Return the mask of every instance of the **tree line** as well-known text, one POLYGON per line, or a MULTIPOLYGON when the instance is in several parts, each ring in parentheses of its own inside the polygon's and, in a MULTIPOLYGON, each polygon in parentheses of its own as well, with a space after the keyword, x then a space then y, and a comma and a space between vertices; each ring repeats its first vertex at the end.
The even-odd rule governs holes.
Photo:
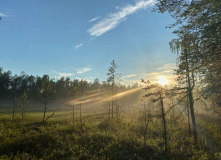
MULTIPOLYGON (((49 75, 45 74, 42 76, 36 76, 25 74, 25 72, 20 72, 22 73, 19 75, 16 74, 13 76, 11 71, 4 71, 3 68, 0 68, 0 100, 3 101, 14 100, 15 96, 18 100, 18 98, 24 97, 24 92, 29 100, 33 102, 40 101, 45 101, 45 98, 52 100, 56 100, 57 101, 66 99, 73 96, 74 93, 75 98, 79 97, 81 94, 92 91, 97 92, 103 92, 109 90, 112 94, 116 94, 117 92, 129 89, 138 87, 138 82, 131 85, 124 85, 116 82, 116 77, 112 76, 116 73, 115 68, 113 74, 111 70, 107 73, 110 74, 107 78, 107 81, 101 81, 97 78, 92 82, 82 79, 81 80, 77 79, 72 80, 68 77, 62 77, 56 80, 54 78, 50 78, 49 75)), ((114 62, 115 67, 116 66, 114 62)))

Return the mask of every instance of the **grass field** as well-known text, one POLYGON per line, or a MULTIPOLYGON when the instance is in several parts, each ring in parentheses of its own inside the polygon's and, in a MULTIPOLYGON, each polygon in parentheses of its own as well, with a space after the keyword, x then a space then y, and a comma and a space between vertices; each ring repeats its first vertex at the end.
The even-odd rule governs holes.
MULTIPOLYGON (((129 113, 122 114, 121 118, 113 118, 109 119, 107 114, 101 113, 87 113, 82 115, 82 123, 80 123, 77 112, 74 128, 72 121, 72 111, 58 111, 54 113, 54 116, 47 120, 47 123, 37 128, 32 123, 41 122, 43 117, 43 112, 27 112, 23 121, 17 113, 16 119, 12 122, 12 114, 6 111, 2 111, 0 115, 0 159, 50 159, 54 160, 59 159, 130 159, 200 159, 206 159, 210 160, 221 159, 221 128, 220 119, 198 115, 197 118, 197 127, 199 136, 197 145, 194 144, 193 136, 189 135, 188 128, 185 118, 181 118, 171 123, 168 117, 167 122, 168 151, 164 151, 164 146, 162 122, 160 118, 149 118, 149 123, 145 134, 146 127, 143 115, 139 113, 129 113), (147 139, 145 144, 144 135, 147 139)), ((47 116, 52 115, 48 111, 47 116)))

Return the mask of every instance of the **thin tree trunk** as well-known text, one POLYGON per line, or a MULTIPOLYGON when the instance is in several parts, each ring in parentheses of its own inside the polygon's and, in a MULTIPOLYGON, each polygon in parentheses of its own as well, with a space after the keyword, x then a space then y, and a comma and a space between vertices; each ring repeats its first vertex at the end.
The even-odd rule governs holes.
POLYGON ((162 90, 160 94, 161 106, 162 115, 163 123, 164 133, 163 134, 164 138, 165 150, 167 153, 167 138, 166 123, 164 110, 163 99, 163 94, 162 90))
MULTIPOLYGON (((172 110, 172 116, 171 129, 173 129, 173 125, 175 122, 174 116, 175 112, 174 114, 174 107, 172 110)), ((171 97, 172 103, 172 107, 173 105, 173 97, 171 97)))
POLYGON ((114 88, 115 80, 114 82, 115 75, 113 75, 112 89, 112 119, 114 115, 114 101, 113 97, 114 93, 114 88))
POLYGON ((45 101, 45 107, 44 111, 43 122, 45 121, 46 108, 47 103, 45 101))
POLYGON ((113 115, 114 113, 113 114, 114 109, 114 105, 113 96, 113 91, 112 93, 112 117, 113 119, 113 115))
MULTIPOLYGON (((187 111, 188 121, 188 125, 189 135, 191 135, 191 132, 190 121, 189 108, 190 108, 189 105, 188 93, 189 94, 187 89, 187 103, 186 101, 187 108, 186 106, 187 111)), ((188 78, 186 75, 186 79, 188 85, 188 78)))
POLYGON ((74 128, 75 120, 75 106, 73 104, 73 126, 74 128))
MULTIPOLYGON (((73 120, 72 118, 73 123, 73 127, 74 127, 75 121, 75 104, 73 104, 73 120)), ((74 81, 73 86, 72 90, 73 89, 72 91, 73 95, 72 93, 73 99, 74 101, 75 97, 75 78, 74 81)))
POLYGON ((144 100, 144 104, 145 114, 144 112, 145 116, 144 114, 145 118, 145 126, 147 124, 146 121, 147 123, 147 118, 146 109, 145 102, 144 100))
POLYGON ((111 102, 109 100, 109 120, 111 116, 111 102))
POLYGON ((191 135, 190 119, 189 110, 189 105, 188 96, 187 99, 187 109, 188 121, 188 125, 189 135, 191 135))
POLYGON ((16 95, 14 98, 14 102, 13 111, 12 119, 13 121, 15 117, 15 113, 16 103, 16 95))
POLYGON ((194 109, 193 102, 192 91, 189 87, 189 93, 190 107, 190 112, 192 120, 193 132, 196 145, 197 143, 197 131, 195 117, 194 109))
POLYGON ((82 119, 81 110, 82 98, 82 91, 83 93, 82 88, 82 84, 83 86, 82 81, 81 79, 81 93, 80 97, 81 95, 80 106, 80 123, 82 123, 82 119))
POLYGON ((67 106, 65 106, 65 116, 66 126, 68 124, 67 113, 67 106))
POLYGON ((80 123, 82 123, 82 119, 81 110, 81 102, 80 104, 80 123))

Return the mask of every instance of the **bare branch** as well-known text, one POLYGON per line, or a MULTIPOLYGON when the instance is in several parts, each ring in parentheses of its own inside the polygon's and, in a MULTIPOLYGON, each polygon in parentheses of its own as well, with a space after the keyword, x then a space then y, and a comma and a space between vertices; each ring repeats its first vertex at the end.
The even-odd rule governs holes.
POLYGON ((179 104, 182 100, 188 96, 189 95, 186 95, 180 99, 177 103, 170 107, 170 108, 165 114, 165 115, 174 107, 179 104))
POLYGON ((47 117, 45 121, 43 122, 45 122, 50 118, 53 116, 54 116, 54 111, 53 114, 51 116, 47 117))

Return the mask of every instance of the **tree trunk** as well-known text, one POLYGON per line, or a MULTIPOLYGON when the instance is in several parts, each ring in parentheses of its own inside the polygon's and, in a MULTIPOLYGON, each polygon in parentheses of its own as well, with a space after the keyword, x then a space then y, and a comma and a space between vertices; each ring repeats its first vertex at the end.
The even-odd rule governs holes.
MULTIPOLYGON (((173 129, 173 125, 175 122, 175 117, 174 119, 175 115, 175 110, 174 109, 176 108, 172 108, 172 119, 171 117, 172 120, 171 125, 171 129, 173 129)), ((171 102, 172 106, 174 105, 173 102, 173 97, 171 97, 172 103, 171 102)))
POLYGON ((13 111, 12 119, 13 121, 15 117, 15 113, 16 103, 16 95, 14 98, 14 102, 13 111))
POLYGON ((189 135, 191 135, 191 133, 190 120, 189 110, 189 106, 188 102, 189 104, 188 98, 187 96, 187 111, 188 121, 188 125, 189 135))
POLYGON ((82 98, 83 90, 82 86, 83 88, 82 79, 81 81, 81 93, 80 97, 81 95, 80 106, 80 123, 82 123, 82 118, 81 112, 82 98))
POLYGON ((45 102, 45 107, 44 111, 43 122, 45 121, 46 108, 47 102, 45 102))
MULTIPOLYGON (((190 106, 189 108, 189 102, 188 95, 189 93, 187 89, 187 102, 186 103, 187 107, 186 105, 188 119, 188 125, 189 135, 191 135, 191 131, 190 122, 190 116, 189 112, 190 108, 189 110, 190 106)), ((186 82, 188 85, 188 76, 186 76, 186 82)))
MULTIPOLYGON (((194 107, 193 103, 194 105, 193 99, 192 90, 194 86, 194 77, 191 78, 193 78, 193 86, 191 86, 190 73, 189 66, 187 58, 187 51, 185 51, 186 53, 186 61, 187 65, 186 63, 187 80, 188 83, 187 86, 188 84, 187 88, 188 96, 190 104, 189 107, 190 107, 190 111, 192 122, 193 132, 194 136, 195 144, 197 144, 197 131, 195 118, 194 107)), ((193 71, 190 72, 192 72, 192 76, 193 76, 193 71)))
POLYGON ((109 120, 111 116, 111 102, 109 100, 109 120))
POLYGON ((80 123, 82 123, 82 119, 81 110, 81 102, 80 104, 80 123))
POLYGON ((113 114, 114 109, 114 105, 113 98, 113 93, 112 95, 112 117, 113 119, 113 115, 114 113, 113 114))
POLYGON ((189 88, 188 91, 189 89, 189 93, 190 107, 190 111, 192 122, 193 132, 194 136, 195 144, 197 144, 197 131, 195 117, 194 109, 193 102, 192 89, 189 88))
POLYGON ((24 119, 24 115, 25 107, 25 100, 22 100, 22 107, 21 105, 22 109, 21 107, 22 115, 22 121, 24 119))
POLYGON ((112 89, 112 119, 114 115, 114 98, 113 100, 114 92, 114 88, 115 80, 114 82, 115 75, 113 75, 112 89))
POLYGON ((73 126, 74 128, 75 120, 75 106, 73 104, 73 126))
POLYGON ((144 100, 144 104, 145 114, 144 112, 145 116, 144 114, 145 118, 145 126, 147 123, 147 115, 146 111, 147 113, 146 109, 145 102, 144 100))
POLYGON ((162 90, 160 94, 161 106, 162 116, 163 124, 164 132, 163 134, 164 138, 165 150, 167 153, 167 138, 166 123, 164 110, 163 99, 163 94, 162 90))

